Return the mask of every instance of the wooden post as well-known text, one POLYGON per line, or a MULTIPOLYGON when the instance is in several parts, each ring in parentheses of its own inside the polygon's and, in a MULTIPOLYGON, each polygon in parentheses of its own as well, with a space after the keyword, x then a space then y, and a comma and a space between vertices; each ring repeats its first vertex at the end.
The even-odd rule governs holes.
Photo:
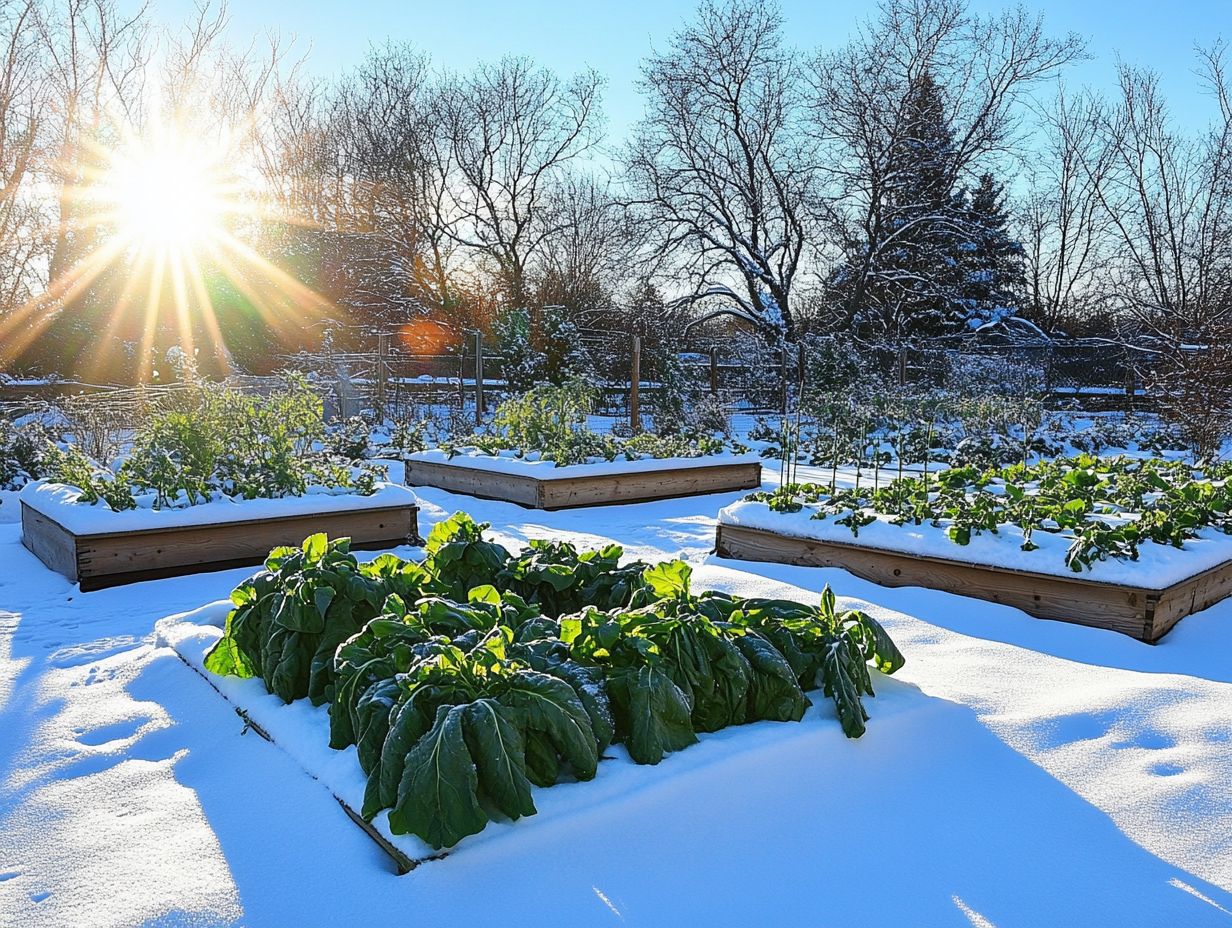
POLYGON ((718 352, 717 347, 711 346, 709 353, 709 380, 710 392, 712 396, 717 396, 718 392, 718 352))
POLYGON ((377 354, 377 382, 376 411, 378 420, 384 421, 386 409, 386 391, 387 373, 386 360, 388 333, 378 333, 377 354))
POLYGON ((788 350, 785 344, 780 350, 781 397, 781 411, 784 415, 788 412, 789 404, 788 365, 788 350))
POLYGON ((641 338, 637 335, 633 335, 632 356, 629 402, 631 431, 635 434, 641 433, 639 392, 640 388, 640 370, 641 338))
POLYGON ((481 424, 484 410, 483 336, 481 331, 476 330, 474 335, 475 341, 475 361, 474 365, 475 379, 474 393, 475 397, 475 421, 477 425, 481 424))

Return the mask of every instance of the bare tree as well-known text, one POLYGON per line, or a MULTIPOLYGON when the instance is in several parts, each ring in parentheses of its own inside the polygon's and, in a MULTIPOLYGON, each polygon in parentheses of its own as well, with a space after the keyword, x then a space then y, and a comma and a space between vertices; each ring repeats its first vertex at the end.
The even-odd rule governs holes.
POLYGON ((547 207, 548 224, 557 231, 544 241, 532 278, 536 304, 564 306, 575 313, 584 313, 586 318, 578 317, 579 323, 592 328, 605 328, 613 322, 611 301, 615 293, 624 283, 632 256, 632 240, 626 212, 613 196, 606 182, 589 173, 571 172, 554 183, 547 207))
POLYGON ((1126 66, 1120 68, 1120 100, 1104 121, 1108 158, 1107 174, 1096 189, 1115 231, 1114 293, 1125 310, 1151 333, 1172 343, 1225 327, 1232 318, 1232 93, 1224 69, 1223 47, 1218 46, 1204 56, 1205 74, 1219 104, 1219 120, 1202 136, 1184 136, 1175 129, 1154 73, 1126 66))
POLYGON ((779 337, 793 338, 795 325, 791 295, 806 247, 816 161, 803 147, 800 133, 802 75, 794 52, 783 45, 783 21, 777 8, 761 0, 733 0, 729 4, 708 0, 699 9, 696 21, 673 37, 669 50, 651 57, 643 68, 642 86, 647 98, 646 113, 626 154, 630 200, 650 254, 670 276, 681 278, 688 288, 680 302, 709 301, 779 337))
POLYGON ((477 259, 492 264, 508 305, 518 306, 526 304, 528 271, 542 249, 545 241, 558 231, 549 208, 554 184, 565 169, 591 148, 598 138, 601 79, 594 71, 585 71, 566 81, 522 58, 506 58, 495 64, 482 64, 467 76, 450 76, 442 82, 433 116, 439 120, 444 144, 436 148, 437 167, 443 180, 442 232, 477 259))
POLYGON ((1104 117, 1102 104, 1086 93, 1072 100, 1060 88, 1050 109, 1044 113, 1041 144, 1030 152, 1025 165, 1027 188, 1020 205, 1019 238, 1023 245, 1028 285, 1028 317, 1048 333, 1081 321, 1098 295, 1097 282, 1109 253, 1110 220, 1100 201, 1099 188, 1107 173, 1108 151, 1100 128, 1104 117))
POLYGON ((812 135, 829 170, 836 208, 828 214, 832 239, 845 251, 843 289, 849 317, 863 307, 872 290, 894 294, 904 290, 900 265, 891 258, 904 240, 921 235, 921 224, 944 230, 955 219, 917 200, 918 182, 902 154, 905 148, 930 145, 934 140, 919 137, 918 89, 928 82, 937 88, 938 122, 948 129, 947 152, 938 162, 941 185, 951 188, 1015 150, 1021 139, 1023 103, 1032 88, 1083 54, 1083 42, 1073 34, 1056 39, 1045 34, 1042 18, 1019 7, 989 17, 970 13, 965 0, 887 0, 878 18, 862 25, 848 44, 837 51, 819 53, 813 61, 812 135))
POLYGON ((33 189, 38 179, 45 88, 36 21, 36 0, 0 0, 0 316, 29 300, 44 285, 41 266, 46 257, 46 243, 43 233, 47 213, 33 189))
POLYGON ((42 7, 39 22, 49 66, 49 115, 54 134, 55 159, 51 174, 56 193, 57 225, 48 271, 52 293, 70 293, 78 283, 79 263, 96 249, 99 231, 92 215, 96 208, 82 193, 106 171, 106 152, 117 142, 123 123, 137 124, 151 44, 146 7, 129 14, 121 13, 113 0, 69 0, 61 8, 42 7))

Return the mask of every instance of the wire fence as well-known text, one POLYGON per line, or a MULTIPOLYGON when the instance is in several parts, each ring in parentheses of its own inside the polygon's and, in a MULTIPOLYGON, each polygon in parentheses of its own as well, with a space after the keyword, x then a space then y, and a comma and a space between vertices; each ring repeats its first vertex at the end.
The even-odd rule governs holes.
MULTIPOLYGON (((816 380, 834 346, 827 342, 773 348, 750 338, 673 339, 608 331, 581 331, 575 345, 600 398, 596 414, 625 421, 635 429, 675 403, 694 403, 706 396, 733 416, 785 412, 816 380)), ((853 347, 861 368, 886 383, 912 391, 977 389, 974 382, 1041 395, 1050 406, 1100 411, 1151 410, 1152 350, 1095 340, 1023 344, 962 342, 905 347, 878 345, 853 347)), ((332 421, 366 413, 389 419, 418 418, 446 419, 453 428, 479 422, 504 398, 524 385, 510 382, 510 361, 480 338, 468 337, 438 353, 409 353, 387 336, 378 336, 371 351, 301 353, 280 358, 287 369, 302 372, 323 398, 327 419, 332 421)), ((0 383, 0 413, 10 418, 34 412, 61 411, 68 419, 107 421, 112 428, 133 429, 154 409, 188 387, 182 384, 119 386, 63 381, 0 383)), ((266 393, 285 383, 284 378, 235 375, 226 384, 244 391, 266 393)))

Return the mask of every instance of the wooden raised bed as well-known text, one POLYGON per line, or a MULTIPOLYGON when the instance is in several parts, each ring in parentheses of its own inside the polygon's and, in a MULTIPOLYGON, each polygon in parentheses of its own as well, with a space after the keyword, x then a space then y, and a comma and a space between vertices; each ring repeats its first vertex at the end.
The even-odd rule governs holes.
POLYGON ((1114 583, 968 563, 938 557, 901 553, 844 542, 816 540, 747 527, 720 523, 716 531, 716 551, 720 557, 808 566, 839 567, 859 577, 884 586, 916 586, 945 591, 1012 606, 1033 616, 1117 631, 1152 644, 1158 641, 1183 617, 1209 607, 1232 593, 1232 561, 1227 561, 1162 589, 1114 583))
POLYGON ((309 535, 323 531, 331 537, 349 536, 354 549, 380 549, 417 541, 417 506, 410 503, 389 506, 261 518, 228 522, 99 533, 77 534, 22 500, 22 543, 51 569, 79 583, 82 592, 138 581, 261 564, 275 546, 298 545, 309 535))
POLYGON ((761 463, 745 461, 686 465, 677 464, 662 468, 603 474, 550 477, 507 473, 451 462, 411 460, 407 460, 404 482, 409 486, 428 486, 487 499, 506 501, 530 508, 552 510, 587 506, 632 503, 687 496, 755 489, 761 486, 761 463))

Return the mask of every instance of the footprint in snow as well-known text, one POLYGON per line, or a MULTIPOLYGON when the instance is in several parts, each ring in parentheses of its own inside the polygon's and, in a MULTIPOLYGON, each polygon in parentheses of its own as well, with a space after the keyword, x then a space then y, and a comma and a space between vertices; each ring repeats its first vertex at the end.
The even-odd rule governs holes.
POLYGON ((41 903, 47 899, 53 894, 49 891, 45 891, 32 894, 30 896, 31 901, 35 903, 41 903))
POLYGON ((1164 777, 1169 777, 1178 775, 1184 772, 1184 767, 1178 764, 1165 762, 1156 764, 1149 768, 1149 772, 1157 776, 1164 777))
POLYGON ((138 646, 141 642, 132 636, 120 636, 118 637, 101 639, 87 644, 64 647, 49 656, 48 662, 51 666, 61 669, 78 667, 110 657, 138 646))
POLYGON ((77 731, 77 740, 79 744, 88 747, 99 747, 119 741, 127 740, 135 736, 145 722, 139 719, 128 719, 105 725, 86 731, 77 731))
POLYGON ((1127 739, 1116 743, 1112 746, 1119 749, 1128 748, 1138 748, 1156 750, 1170 748, 1176 746, 1176 740, 1169 735, 1159 732, 1148 730, 1139 733, 1127 739))
POLYGON ((1057 717, 1041 730, 1040 739, 1044 748, 1055 748, 1075 742, 1100 739, 1107 733, 1114 719, 1114 714, 1109 712, 1095 713, 1080 712, 1066 716, 1057 717))
POLYGON ((9 881, 21 875, 21 871, 5 871, 0 873, 0 883, 9 881))

